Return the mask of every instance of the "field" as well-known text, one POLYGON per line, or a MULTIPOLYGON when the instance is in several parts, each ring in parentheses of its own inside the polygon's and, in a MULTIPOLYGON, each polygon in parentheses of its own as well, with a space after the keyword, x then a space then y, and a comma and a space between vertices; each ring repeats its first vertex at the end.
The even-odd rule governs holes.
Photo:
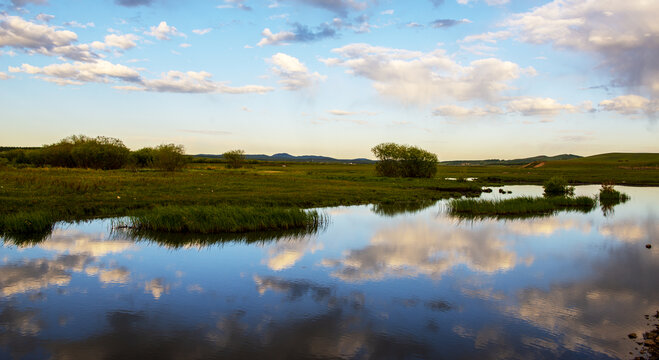
POLYGON ((309 208, 344 205, 375 204, 383 209, 414 208, 435 200, 465 195, 472 196, 478 195, 482 186, 502 184, 540 184, 555 174, 563 176, 572 184, 601 183, 611 181, 617 184, 659 186, 659 154, 607 154, 587 158, 553 161, 536 166, 440 166, 436 177, 431 179, 393 178, 376 177, 373 164, 327 164, 262 162, 251 164, 242 169, 227 169, 220 162, 192 163, 183 171, 171 172, 151 170, 104 170, 49 168, 20 168, 6 167, 0 170, 0 231, 13 230, 22 232, 38 225, 39 231, 46 231, 51 221, 83 219, 134 215, 138 211, 163 206, 182 206, 225 205, 251 207, 309 208), (445 178, 462 178, 477 177, 477 182, 443 180, 445 178))

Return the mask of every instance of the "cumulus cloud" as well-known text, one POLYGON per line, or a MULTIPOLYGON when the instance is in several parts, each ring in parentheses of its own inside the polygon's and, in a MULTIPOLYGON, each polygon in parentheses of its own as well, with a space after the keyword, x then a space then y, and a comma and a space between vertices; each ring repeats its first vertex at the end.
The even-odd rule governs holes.
POLYGON ((265 28, 262 33, 263 37, 256 45, 260 47, 267 45, 281 45, 291 41, 295 39, 295 34, 291 32, 286 31, 282 31, 278 33, 272 33, 269 28, 265 28))
POLYGON ((124 50, 132 48, 136 46, 135 42, 141 38, 139 36, 132 34, 119 35, 115 34, 110 34, 105 37, 105 45, 122 49, 124 50))
POLYGON ((92 61, 99 57, 92 52, 89 45, 85 44, 74 44, 77 40, 77 34, 71 31, 65 30, 59 30, 55 27, 43 24, 37 24, 23 19, 17 16, 12 16, 0 15, 0 47, 11 47, 25 51, 31 54, 39 54, 51 56, 61 56, 69 59, 81 61, 92 61))
POLYGON ((169 26, 166 21, 161 21, 158 26, 151 26, 149 31, 145 32, 145 34, 155 37, 160 40, 170 40, 172 36, 186 37, 185 34, 181 33, 177 28, 173 26, 169 26))
POLYGON ((641 87, 655 96, 659 95, 659 55, 659 28, 656 21, 659 16, 659 3, 654 1, 636 0, 623 1, 613 0, 556 0, 528 12, 514 15, 507 23, 513 30, 517 30, 519 40, 534 44, 551 44, 556 47, 593 54, 601 60, 601 68, 608 70, 612 76, 614 84, 633 88, 641 87))
POLYGON ((10 78, 10 76, 3 72, 0 72, 0 80, 6 80, 10 78))
POLYGON ((282 31, 278 33, 273 33, 269 28, 265 28, 262 33, 263 37, 257 44, 257 46, 274 45, 285 45, 292 42, 310 42, 332 37, 336 37, 336 28, 344 26, 344 24, 339 21, 332 24, 327 23, 323 23, 314 28, 297 23, 293 24, 294 28, 290 31, 282 31))
POLYGON ((64 85, 81 85, 88 82, 107 83, 118 81, 129 83, 129 85, 117 85, 113 87, 120 90, 186 93, 215 93, 238 94, 255 93, 262 94, 273 90, 273 88, 256 85, 250 85, 238 87, 229 86, 226 82, 216 82, 211 80, 212 74, 205 72, 191 72, 169 71, 157 79, 144 79, 137 70, 120 64, 114 64, 104 60, 100 60, 92 63, 79 62, 56 64, 38 67, 23 63, 20 67, 9 67, 9 72, 16 73, 20 72, 35 75, 42 80, 64 85))
POLYGON ((579 110, 576 106, 567 104, 560 104, 555 99, 549 98, 527 97, 520 98, 510 101, 507 105, 508 111, 520 113, 526 116, 540 115, 547 116, 552 116, 556 115, 562 111, 572 112, 576 112, 579 110))
POLYGON ((425 52, 373 46, 368 44, 352 44, 331 50, 340 57, 320 60, 330 66, 341 66, 347 68, 348 73, 371 80, 374 87, 380 94, 394 98, 406 103, 423 103, 479 99, 491 101, 500 98, 503 91, 509 88, 508 83, 524 74, 534 74, 533 68, 523 69, 514 63, 493 58, 476 60, 465 66, 456 63, 453 58, 440 49, 429 52, 425 52))
POLYGON ((271 57, 268 61, 274 65, 271 70, 275 74, 280 77, 279 83, 282 84, 284 89, 289 90, 298 90, 309 87, 320 81, 324 80, 326 77, 317 72, 311 73, 305 65, 296 58, 283 53, 277 53, 271 57))
POLYGON ((625 115, 630 115, 642 113, 649 114, 654 114, 659 111, 659 102, 650 100, 644 97, 636 95, 623 95, 609 100, 605 100, 599 103, 599 107, 604 111, 613 111, 625 115))

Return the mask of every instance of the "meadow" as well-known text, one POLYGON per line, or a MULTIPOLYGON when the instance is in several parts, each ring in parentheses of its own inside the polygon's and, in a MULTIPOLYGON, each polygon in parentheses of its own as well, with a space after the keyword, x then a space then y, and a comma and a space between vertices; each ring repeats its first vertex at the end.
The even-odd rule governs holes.
POLYGON ((71 221, 105 217, 131 216, 141 211, 164 206, 225 206, 279 208, 312 208, 345 205, 374 204, 385 213, 397 208, 415 208, 436 200, 455 197, 480 195, 482 187, 504 184, 541 184, 552 176, 561 175, 571 184, 600 184, 606 182, 629 185, 646 186, 659 186, 659 154, 606 154, 592 157, 548 162, 539 167, 531 166, 439 166, 435 178, 393 178, 376 176, 374 164, 345 164, 253 162, 240 169, 229 169, 221 162, 196 159, 181 171, 166 171, 150 169, 131 169, 103 170, 49 167, 20 167, 4 166, 0 171, 0 232, 45 232, 56 221, 71 221), (479 178, 473 182, 460 180, 469 177, 479 178), (457 177, 458 181, 444 180, 457 177))

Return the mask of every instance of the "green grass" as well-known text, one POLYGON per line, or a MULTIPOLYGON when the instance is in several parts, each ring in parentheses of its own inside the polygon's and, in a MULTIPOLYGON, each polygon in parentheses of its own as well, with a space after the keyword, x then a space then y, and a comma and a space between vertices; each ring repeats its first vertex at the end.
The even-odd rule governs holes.
MULTIPOLYGON (((133 215, 140 211, 160 206, 186 206, 221 205, 243 207, 270 207, 307 208, 378 203, 413 202, 437 200, 457 195, 479 195, 481 185, 433 179, 382 178, 374 175, 374 165, 345 165, 289 164, 285 167, 269 164, 258 165, 247 169, 226 169, 220 164, 195 164, 184 171, 178 172, 114 170, 100 170, 49 168, 0 169, 0 218, 17 212, 26 213, 47 211, 53 214, 52 221, 81 220, 102 217, 119 217, 133 215)), ((0 222, 0 232, 7 230, 0 222)))
POLYGON ((239 233, 253 231, 267 231, 297 229, 315 230, 326 222, 326 217, 322 214, 315 210, 304 211, 299 209, 265 208, 226 206, 167 206, 151 209, 130 217, 127 221, 118 221, 114 226, 119 227, 127 227, 136 231, 157 231, 173 233, 198 233, 202 234, 225 233, 239 233))
POLYGON ((621 185, 648 186, 659 186, 659 154, 653 153, 610 153, 575 159, 548 161, 541 167, 505 166, 439 166, 438 176, 445 177, 477 177, 481 181, 489 185, 502 184, 541 184, 553 176, 560 176, 566 179, 571 185, 584 184, 600 184, 606 181, 612 180, 621 185))
POLYGON ((522 197, 500 200, 460 199, 451 200, 448 205, 449 213, 454 216, 468 218, 487 218, 491 217, 495 218, 528 217, 553 214, 558 211, 565 210, 575 210, 587 212, 592 210, 596 204, 595 199, 588 197, 583 196, 579 197, 522 197))

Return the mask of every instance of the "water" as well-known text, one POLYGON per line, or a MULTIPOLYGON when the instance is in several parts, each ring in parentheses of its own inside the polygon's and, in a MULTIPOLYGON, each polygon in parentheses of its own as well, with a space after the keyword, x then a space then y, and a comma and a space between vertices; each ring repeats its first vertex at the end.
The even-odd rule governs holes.
MULTIPOLYGON (((398 214, 369 206, 326 208, 332 223, 321 233, 266 240, 208 243, 209 239, 180 238, 189 242, 178 247, 167 246, 165 240, 132 239, 123 232, 111 232, 109 220, 60 226, 43 242, 18 246, 8 239, 0 249, 0 358, 116 359, 285 358, 519 358, 629 358, 636 344, 627 338, 628 333, 649 330, 644 315, 659 311, 659 188, 619 188, 633 198, 604 216, 600 208, 588 214, 569 212, 537 219, 515 220, 459 221, 446 216, 442 202, 421 210, 398 214)), ((483 194, 489 198, 541 194, 541 188, 533 186, 510 186, 513 195, 483 194)), ((594 195, 598 187, 584 186, 577 189, 578 195, 594 195)))

